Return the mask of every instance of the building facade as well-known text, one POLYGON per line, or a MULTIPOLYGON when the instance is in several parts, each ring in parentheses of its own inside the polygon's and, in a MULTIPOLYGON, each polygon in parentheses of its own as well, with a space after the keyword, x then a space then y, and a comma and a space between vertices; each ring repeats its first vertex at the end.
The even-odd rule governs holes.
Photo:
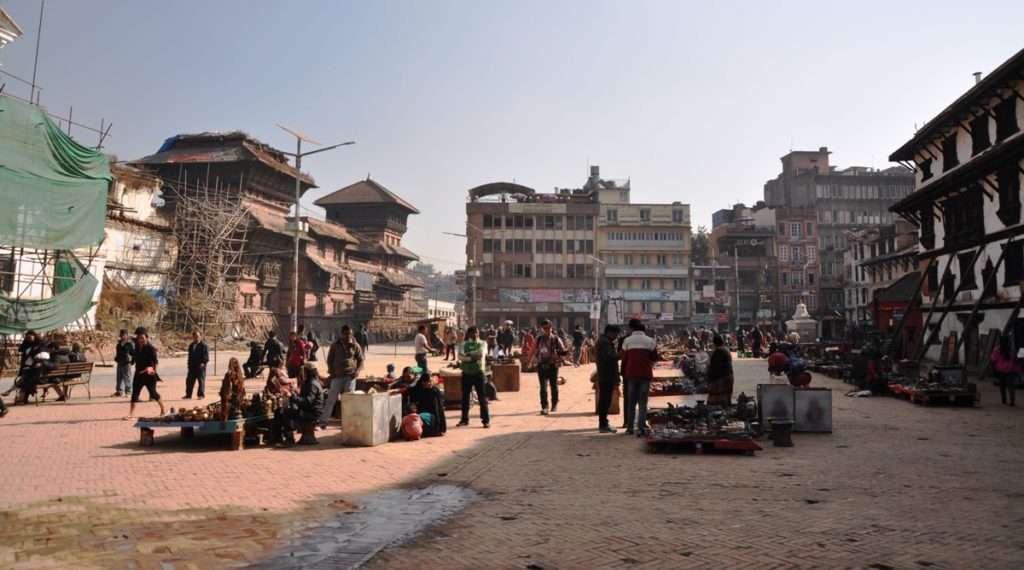
POLYGON ((467 207, 467 273, 470 291, 466 302, 471 324, 496 326, 509 319, 518 327, 535 326, 547 318, 557 328, 569 330, 579 323, 589 330, 591 326, 591 305, 598 285, 596 269, 596 245, 599 208, 596 194, 588 190, 563 190, 550 194, 540 194, 530 188, 513 183, 497 182, 470 189, 467 207))
MULTIPOLYGON (((597 191, 601 209, 598 224, 597 246, 599 250, 602 298, 610 308, 611 322, 622 325, 631 318, 640 318, 653 330, 689 328, 692 309, 690 242, 691 234, 689 205, 677 202, 670 204, 630 204, 629 185, 606 184, 597 191)), ((597 167, 592 167, 591 181, 598 176, 597 167)))
POLYGON ((844 333, 845 300, 842 281, 843 269, 843 252, 848 246, 845 230, 894 222, 889 207, 913 190, 913 177, 909 170, 899 166, 883 170, 855 166, 842 169, 829 165, 830 152, 826 146, 816 151, 793 151, 781 158, 783 169, 779 175, 765 184, 764 191, 766 205, 776 210, 778 234, 778 258, 781 265, 778 280, 783 304, 793 307, 802 300, 813 317, 819 320, 821 337, 826 338, 841 338, 844 333))
POLYGON ((1016 346, 1022 346, 1024 322, 1020 317, 1021 288, 1024 277, 1024 248, 1020 190, 1024 166, 1024 99, 1024 49, 993 71, 921 128, 911 139, 891 155, 890 160, 915 168, 916 190, 895 204, 891 211, 914 223, 918 230, 920 264, 926 276, 922 290, 923 311, 932 313, 923 323, 923 356, 933 360, 948 360, 950 356, 967 365, 983 364, 988 356, 981 340, 995 332, 1014 335, 1016 346))
MULTIPOLYGON (((355 232, 334 221, 305 217, 295 220, 289 210, 294 201, 295 172, 283 153, 241 132, 211 133, 172 136, 157 153, 135 161, 131 165, 161 180, 163 214, 173 221, 178 258, 174 261, 169 296, 170 314, 176 325, 257 339, 271 329, 285 334, 290 328, 294 282, 298 284, 298 323, 327 340, 336 336, 342 324, 366 324, 380 339, 403 338, 410 332, 408 323, 423 315, 406 298, 408 290, 418 284, 404 275, 404 266, 417 257, 400 245, 406 217, 411 207, 392 194, 382 196, 376 183, 362 181, 322 198, 329 217, 339 218, 332 208, 357 194, 350 207, 365 213, 355 232), (294 236, 299 229, 299 269, 294 269, 294 236)), ((316 186, 308 175, 301 175, 301 193, 316 186)))
POLYGON ((729 327, 733 330, 737 327, 748 329, 753 325, 774 326, 778 320, 774 314, 780 309, 776 277, 779 270, 776 254, 776 229, 774 211, 760 203, 752 209, 738 203, 731 209, 719 211, 709 237, 712 256, 721 264, 733 267, 734 271, 733 280, 736 284, 734 299, 729 308, 729 327))

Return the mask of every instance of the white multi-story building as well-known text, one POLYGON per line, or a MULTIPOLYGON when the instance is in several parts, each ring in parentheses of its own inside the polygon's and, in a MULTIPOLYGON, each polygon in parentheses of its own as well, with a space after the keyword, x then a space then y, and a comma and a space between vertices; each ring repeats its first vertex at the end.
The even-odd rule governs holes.
POLYGON ((925 335, 934 341, 924 349, 929 359, 940 359, 940 343, 953 333, 959 342, 958 361, 970 365, 983 362, 986 357, 980 338, 994 330, 1014 333, 1018 347, 1024 343, 1024 320, 1020 319, 1021 284, 1024 279, 1024 247, 1020 192, 1024 161, 1024 49, 993 71, 921 128, 910 140, 891 155, 890 160, 915 167, 916 190, 890 209, 919 227, 920 261, 925 273, 922 312, 936 304, 932 318, 924 321, 925 335))

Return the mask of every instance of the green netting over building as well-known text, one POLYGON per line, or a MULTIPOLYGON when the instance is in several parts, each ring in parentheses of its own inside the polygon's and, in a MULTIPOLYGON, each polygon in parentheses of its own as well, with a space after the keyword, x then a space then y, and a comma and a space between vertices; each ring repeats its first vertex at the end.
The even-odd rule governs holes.
POLYGON ((41 299, 0 296, 0 333, 17 333, 32 329, 47 330, 60 327, 79 318, 89 310, 98 282, 74 256, 70 249, 98 246, 103 241, 107 194, 112 178, 107 157, 104 153, 80 145, 59 129, 41 108, 0 95, 0 241, 0 247, 13 252, 20 249, 53 251, 54 266, 50 270, 54 278, 48 295, 41 299))

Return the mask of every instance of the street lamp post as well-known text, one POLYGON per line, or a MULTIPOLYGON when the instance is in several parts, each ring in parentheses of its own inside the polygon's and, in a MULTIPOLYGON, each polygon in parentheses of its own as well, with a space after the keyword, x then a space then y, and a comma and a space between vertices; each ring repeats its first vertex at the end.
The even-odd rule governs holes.
MULTIPOLYGON (((467 276, 470 280, 470 293, 467 300, 471 302, 470 324, 476 326, 476 312, 477 306, 475 295, 477 269, 476 264, 473 258, 468 258, 468 264, 467 276)), ((480 233, 482 239, 484 233, 482 228, 476 226, 468 222, 465 222, 467 227, 476 230, 480 233)), ((441 232, 444 234, 468 239, 468 234, 462 234, 450 232, 441 232)))
POLYGON ((298 291, 299 269, 299 248, 301 227, 300 218, 301 174, 301 162, 303 157, 340 147, 355 144, 355 141, 349 141, 302 153, 301 146, 303 140, 312 144, 322 144, 297 130, 283 125, 276 125, 296 137, 297 149, 295 153, 282 152, 284 155, 295 157, 295 201, 294 232, 294 251, 293 262, 294 266, 293 283, 293 302, 291 316, 291 331, 297 331, 298 325, 298 308, 299 296, 298 291))
MULTIPOLYGON (((597 330, 600 317, 600 309, 601 305, 600 300, 600 290, 598 277, 599 275, 599 267, 595 264, 594 273, 595 280, 594 285, 594 292, 593 303, 597 304, 597 311, 593 311, 593 304, 591 309, 592 331, 596 339, 598 332, 597 330)), ((608 264, 599 258, 592 255, 586 256, 602 266, 606 266, 608 264)))

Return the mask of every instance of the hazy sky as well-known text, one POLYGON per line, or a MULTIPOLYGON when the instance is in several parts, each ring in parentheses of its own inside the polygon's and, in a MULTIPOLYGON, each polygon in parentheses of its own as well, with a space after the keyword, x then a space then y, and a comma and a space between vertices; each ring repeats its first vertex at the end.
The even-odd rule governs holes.
MULTIPOLYGON (((177 133, 240 129, 276 147, 292 151, 295 142, 274 123, 292 125, 326 144, 353 139, 359 144, 309 158, 304 165, 321 187, 307 195, 308 202, 369 174, 423 211, 412 218, 405 243, 426 261, 450 269, 464 264, 464 240, 440 232, 464 230, 466 190, 484 183, 512 179, 541 191, 582 185, 589 164, 599 164, 604 178, 632 178, 634 201, 691 203, 694 226, 709 225, 712 212, 738 201, 751 203, 762 197, 763 183, 780 171, 779 157, 791 149, 831 148, 833 164, 887 167, 887 155, 909 139, 914 130, 973 85, 972 71, 989 72, 1023 47, 1024 1, 829 2, 455 1, 239 1, 47 0, 37 74, 45 105, 61 115, 73 104, 75 119, 97 125, 102 117, 114 123, 107 149, 123 160, 154 153, 164 139, 177 133)), ((2 0, 1 4, 27 33, 0 52, 3 71, 30 78, 40 0, 2 0)), ((4 77, 9 93, 27 94, 16 82, 4 77)), ((78 130, 79 141, 95 145, 95 136, 78 130)))

